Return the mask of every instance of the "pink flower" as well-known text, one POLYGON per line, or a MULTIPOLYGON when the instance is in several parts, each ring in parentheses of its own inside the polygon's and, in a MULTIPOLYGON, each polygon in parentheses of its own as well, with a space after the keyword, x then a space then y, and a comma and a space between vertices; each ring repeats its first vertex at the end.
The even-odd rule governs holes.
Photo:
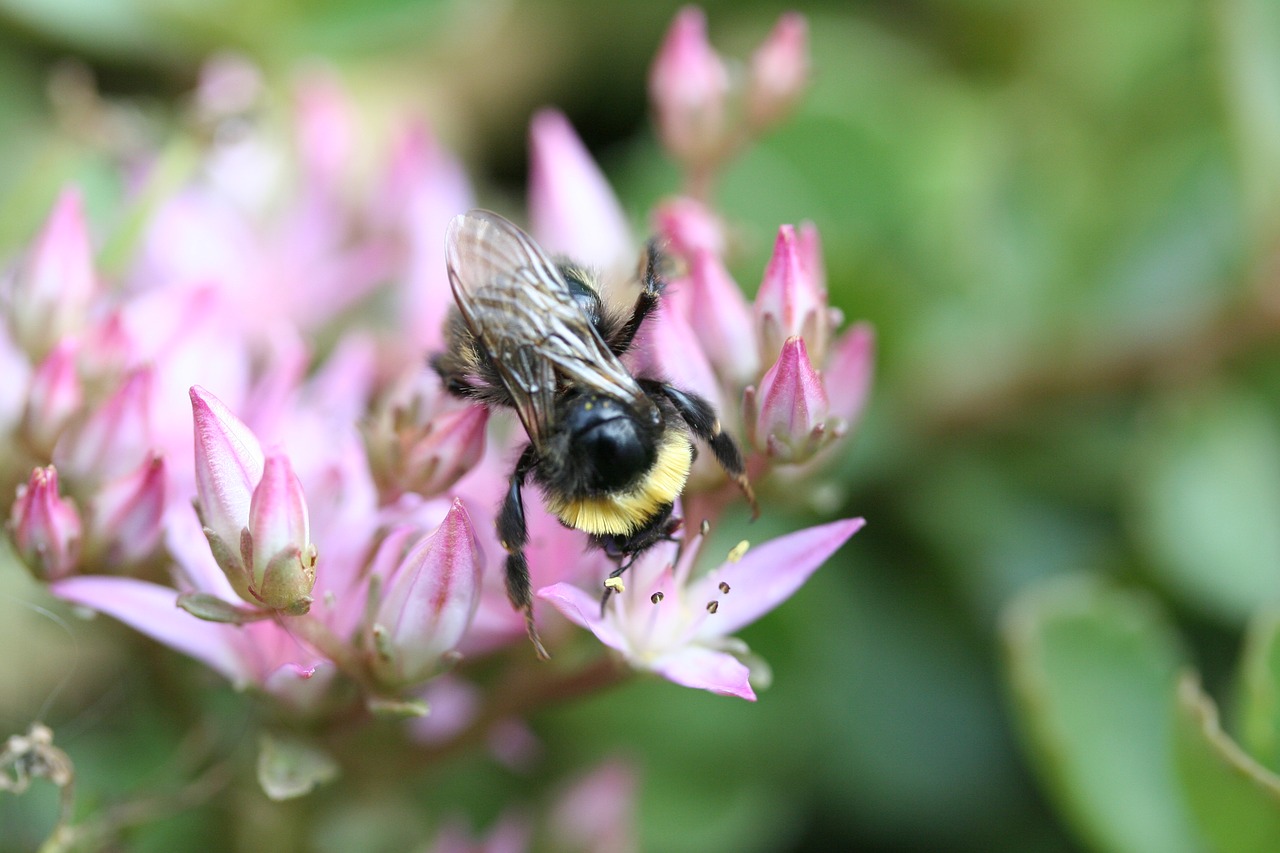
POLYGON ((160 541, 166 500, 165 465, 162 456, 152 455, 135 471, 105 485, 90 499, 88 510, 89 521, 85 544, 86 563, 116 567, 127 567, 141 562, 154 553, 160 541))
POLYGON ((74 188, 64 190, 24 261, 14 273, 10 285, 6 309, 11 333, 18 344, 35 362, 43 359, 63 337, 80 332, 85 326, 91 304, 98 290, 91 246, 80 193, 74 188))
POLYGON ((785 342, 778 360, 762 378, 758 392, 754 387, 748 387, 744 395, 743 410, 749 439, 758 450, 781 462, 792 463, 804 461, 845 433, 848 423, 839 419, 828 419, 829 405, 823 379, 810 363, 803 338, 793 336, 785 342))
POLYGON ((685 291, 680 300, 686 304, 686 317, 696 325, 698 340, 707 357, 726 386, 734 393, 758 375, 759 365, 750 310, 741 290, 716 255, 704 250, 696 250, 690 258, 689 274, 686 278, 672 283, 672 289, 685 291))
POLYGON ((807 22, 800 13, 790 12, 782 15, 766 39, 753 56, 750 64, 746 98, 748 123, 757 131, 776 123, 786 116, 799 100, 808 82, 809 68, 809 54, 807 22))
POLYGON ((728 634, 752 622, 788 599, 831 554, 864 525, 863 519, 848 519, 796 532, 763 544, 699 577, 690 576, 701 541, 686 542, 683 555, 672 545, 660 545, 643 554, 623 577, 626 589, 601 610, 599 597, 565 583, 538 590, 538 596, 552 603, 571 621, 592 631, 601 642, 621 653, 634 668, 650 670, 678 684, 754 701, 748 667, 739 659, 746 651, 745 644, 728 634))
MULTIPOLYGON (((287 628, 271 620, 239 625, 200 620, 176 606, 179 591, 153 583, 122 577, 83 576, 66 579, 52 585, 49 591, 62 599, 114 617, 142 633, 201 662, 228 678, 239 690, 254 686, 275 697, 288 707, 300 711, 313 711, 322 704, 337 673, 335 664, 303 645, 287 628)), ((221 598, 232 593, 213 566, 214 579, 205 574, 201 581, 215 581, 202 591, 221 598)))
POLYGON ((434 374, 417 368, 415 376, 376 408, 372 416, 363 419, 360 427, 366 453, 383 502, 389 504, 408 491, 428 498, 442 494, 476 466, 484 452, 490 411, 486 407, 465 403, 446 396, 434 374))
POLYGON ((858 421, 869 395, 873 376, 875 337, 873 328, 868 323, 860 323, 855 325, 835 343, 824 374, 827 393, 830 401, 829 412, 851 426, 858 421))
POLYGON ((250 566, 249 589, 256 599, 268 608, 302 612, 309 608, 316 575, 317 548, 311 541, 307 506, 301 485, 286 455, 274 453, 266 458, 262 477, 252 495, 247 530, 241 537, 241 558, 250 566))
POLYGON ((564 254, 578 262, 605 273, 631 269, 636 261, 626 217, 608 182, 565 117, 555 110, 542 110, 534 116, 530 129, 530 160, 529 210, 532 234, 545 249, 554 254, 564 254))
POLYGON ((64 339, 57 344, 34 371, 31 378, 23 420, 23 429, 26 439, 36 451, 46 456, 50 455, 63 430, 84 404, 83 388, 77 368, 78 348, 73 339, 64 339))
POLYGON ((558 797, 550 818, 550 828, 555 840, 555 849, 580 853, 633 853, 639 849, 636 821, 638 779, 635 768, 621 760, 611 760, 578 779, 558 797))
POLYGON ((785 340, 794 336, 803 337, 815 360, 820 363, 825 360, 831 319, 820 263, 816 231, 802 229, 803 239, 798 238, 794 226, 784 224, 779 230, 773 255, 767 267, 755 301, 756 322, 761 362, 768 364, 776 358, 785 340))
POLYGON ((55 580, 71 573, 77 565, 81 543, 81 521, 74 503, 59 496, 57 472, 53 466, 34 469, 27 484, 18 488, 16 501, 12 507, 8 527, 18 554, 37 577, 47 580, 55 580))
POLYGON ((649 92, 662 142, 677 159, 691 168, 703 167, 715 161, 725 146, 727 130, 726 110, 730 81, 726 66, 707 41, 705 16, 701 9, 689 5, 678 12, 654 61, 649 77, 649 92))
POLYGON ((65 476, 73 479, 83 487, 93 487, 131 472, 148 457, 153 445, 150 415, 153 376, 150 368, 141 368, 128 375, 116 391, 81 424, 64 432, 53 451, 53 459, 65 476))
POLYGON ((195 424, 197 507, 212 553, 238 595, 247 602, 275 610, 303 613, 311 606, 310 592, 314 586, 317 548, 310 540, 308 511, 302 488, 286 456, 278 452, 264 458, 256 436, 224 406, 201 388, 193 387, 190 392, 195 424))
POLYGON ((382 594, 368 628, 372 671, 381 682, 394 689, 426 680, 447 668, 457 656, 454 652, 470 624, 478 606, 482 559, 470 520, 460 501, 455 500, 447 516, 436 531, 411 543, 403 533, 389 535, 375 564, 374 576, 379 578, 382 594), (376 565, 390 561, 408 544, 409 551, 383 576, 376 565))
POLYGON ((700 201, 687 196, 680 196, 663 201, 659 204, 652 217, 654 230, 666 239, 671 250, 688 259, 700 252, 706 252, 718 257, 724 256, 726 248, 725 226, 714 212, 700 201))

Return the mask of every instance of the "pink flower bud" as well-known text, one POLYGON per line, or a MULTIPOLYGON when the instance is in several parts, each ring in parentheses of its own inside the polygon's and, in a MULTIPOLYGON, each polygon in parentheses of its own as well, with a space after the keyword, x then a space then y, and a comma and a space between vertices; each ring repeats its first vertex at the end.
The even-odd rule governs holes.
POLYGON ((744 396, 744 414, 749 439, 756 448, 781 462, 802 462, 845 432, 845 424, 839 420, 828 420, 829 407, 827 394, 821 376, 811 365, 803 338, 794 335, 785 342, 778 360, 762 378, 759 389, 748 388, 744 396))
POLYGON ((149 367, 136 370, 127 376, 116 391, 81 424, 65 432, 59 440, 53 455, 54 461, 67 477, 90 488, 121 476, 134 469, 146 458, 152 446, 150 419, 152 371, 149 367))
POLYGON ((741 290, 717 257, 706 251, 697 251, 692 256, 689 276, 682 284, 688 291, 688 316, 695 325, 703 349, 716 371, 731 387, 740 388, 758 375, 759 365, 750 310, 741 290))
POLYGON ((300 613, 308 609, 316 575, 317 549, 310 539, 308 510, 301 486, 286 456, 274 453, 266 459, 262 476, 252 495, 247 532, 241 536, 241 558, 251 569, 251 590, 256 600, 268 608, 300 613))
POLYGON ((429 497, 442 493, 476 465, 483 453, 489 410, 483 406, 470 405, 438 414, 419 432, 414 442, 405 448, 403 475, 410 491, 429 497))
POLYGON ((578 262, 602 271, 628 267, 634 263, 634 253, 627 220, 620 204, 603 174, 565 117, 555 110, 542 110, 533 117, 530 128, 530 172, 529 203, 531 230, 536 240, 551 253, 565 254, 578 262))
POLYGON ((810 65, 807 24, 802 14, 791 12, 782 15, 769 35, 752 57, 747 90, 747 118, 752 128, 758 131, 776 123, 788 114, 798 101, 807 83, 810 65))
POLYGON ((436 531, 418 541, 383 583, 384 594, 369 628, 372 668, 378 679, 388 686, 399 687, 426 680, 451 664, 453 653, 473 619, 479 602, 482 559, 471 522, 460 501, 455 500, 447 516, 436 531))
POLYGON ((713 211, 701 202, 686 196, 665 200, 658 206, 653 217, 655 230, 667 240, 672 251, 687 259, 691 259, 697 252, 706 252, 721 258, 724 254, 726 241, 723 224, 713 211))
POLYGON ((817 249, 817 231, 800 241, 793 226, 783 225, 779 230, 773 255, 767 266, 755 303, 756 321, 761 360, 766 363, 776 358, 784 340, 796 336, 803 337, 819 363, 824 360, 831 321, 825 290, 820 279, 821 271, 813 254, 817 249))
POLYGON ((831 414, 852 425, 858 421, 869 394, 873 376, 875 337, 873 328, 868 323, 860 323, 855 325, 835 343, 824 376, 829 397, 831 414))
POLYGON ((80 193, 75 188, 63 191, 43 229, 14 275, 7 314, 14 339, 33 360, 42 360, 63 337, 78 333, 84 326, 90 304, 97 290, 92 251, 80 193))
POLYGON ((23 429, 27 440, 33 449, 45 456, 50 455, 62 431, 83 404, 83 391, 77 367, 77 346, 71 338, 59 342, 34 372, 31 378, 23 421, 23 429))
POLYGON ((195 431, 195 468, 198 512, 218 562, 241 597, 249 601, 257 601, 249 589, 247 565, 242 562, 241 551, 242 532, 249 525, 250 507, 255 488, 263 476, 265 461, 259 442, 246 425, 233 415, 222 402, 197 385, 190 389, 195 431))
POLYGON ((662 142, 676 158, 687 165, 705 166, 715 161, 726 144, 726 103, 730 82, 726 66, 707 41, 705 15, 699 8, 690 6, 679 11, 656 57, 650 73, 649 93, 662 142))
POLYGON ((102 562, 112 567, 139 563, 151 556, 160 540, 166 495, 164 459, 153 453, 137 470, 104 486, 91 500, 85 547, 86 561, 102 562))
POLYGON ((18 554, 37 577, 46 581, 53 581, 68 576, 76 566, 80 550, 81 524, 78 512, 72 500, 62 499, 58 493, 57 473, 53 465, 46 468, 35 468, 27 485, 18 487, 15 502, 12 508, 8 528, 18 554))

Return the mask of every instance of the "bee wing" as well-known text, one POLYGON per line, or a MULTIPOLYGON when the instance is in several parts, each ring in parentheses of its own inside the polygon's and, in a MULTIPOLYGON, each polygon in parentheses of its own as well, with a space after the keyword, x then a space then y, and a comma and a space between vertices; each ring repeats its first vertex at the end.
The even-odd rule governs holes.
POLYGON ((473 210, 452 219, 446 237, 447 269, 453 293, 464 321, 493 362, 533 443, 537 445, 550 427, 559 377, 627 403, 637 412, 657 417, 657 411, 575 302, 558 269, 532 238, 506 219, 489 211, 473 210))

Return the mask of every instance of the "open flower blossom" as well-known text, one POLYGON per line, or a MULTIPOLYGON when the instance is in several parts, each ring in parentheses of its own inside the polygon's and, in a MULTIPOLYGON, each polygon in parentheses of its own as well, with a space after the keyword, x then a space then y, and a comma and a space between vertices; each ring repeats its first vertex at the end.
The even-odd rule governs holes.
POLYGON ((750 700, 757 698, 750 682, 750 669, 742 660, 747 646, 729 635, 759 618, 789 598, 827 558, 864 525, 863 519, 848 519, 793 533, 739 553, 736 549, 723 564, 697 577, 692 572, 701 541, 685 542, 682 554, 676 544, 659 545, 636 560, 626 576, 625 590, 602 610, 598 596, 564 583, 539 590, 538 596, 551 602, 571 621, 592 631, 601 642, 621 653, 633 667, 650 670, 675 683, 750 700))

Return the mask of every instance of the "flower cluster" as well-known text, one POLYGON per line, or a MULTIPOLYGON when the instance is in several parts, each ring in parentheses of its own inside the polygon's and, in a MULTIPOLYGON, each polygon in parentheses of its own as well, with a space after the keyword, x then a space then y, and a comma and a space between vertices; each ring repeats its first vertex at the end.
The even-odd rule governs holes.
MULTIPOLYGON (((252 68, 224 59, 210 66, 193 105, 205 156, 148 218, 126 263, 103 266, 78 190, 68 189, 4 283, 0 357, 8 392, 0 396, 0 432, 14 452, 0 462, 8 494, 7 529, 17 553, 56 596, 114 617, 299 713, 319 717, 357 694, 373 708, 413 712, 424 684, 476 657, 523 645, 524 623, 505 599, 493 516, 523 436, 512 420, 450 397, 424 364, 444 343, 442 327, 450 296, 442 258, 448 218, 472 205, 466 175, 420 124, 408 123, 393 143, 381 181, 364 187, 350 168, 357 127, 339 86, 316 75, 298 83, 292 148, 283 151, 265 129, 241 127, 259 92, 252 68), (235 119, 242 132, 219 135, 217 125, 235 119)), ((864 325, 834 337, 839 318, 829 305, 815 226, 783 226, 753 305, 730 278, 725 228, 706 195, 711 177, 744 142, 781 118, 799 98, 808 72, 804 22, 788 14, 758 51, 738 92, 706 39, 700 11, 681 11, 654 67, 651 90, 660 139, 688 174, 688 193, 662 203, 652 222, 675 256, 669 296, 630 357, 633 366, 697 391, 713 402, 727 430, 746 439, 752 478, 764 482, 773 466, 804 462, 833 445, 858 418, 871 373, 871 334, 864 325)), ((601 612, 598 589, 614 564, 529 500, 527 554, 536 596, 591 632, 633 669, 649 670, 679 684, 754 700, 752 657, 732 633, 782 602, 862 525, 856 518, 804 530, 729 555, 720 567, 696 573, 701 533, 645 551, 623 577, 627 589, 601 612)), ((639 246, 612 191, 564 116, 547 110, 532 120, 529 222, 539 242, 623 279, 639 246)), ((705 530, 735 494, 716 469, 695 471, 683 510, 705 530)), ((538 614, 554 647, 575 641, 548 607, 538 614)))

